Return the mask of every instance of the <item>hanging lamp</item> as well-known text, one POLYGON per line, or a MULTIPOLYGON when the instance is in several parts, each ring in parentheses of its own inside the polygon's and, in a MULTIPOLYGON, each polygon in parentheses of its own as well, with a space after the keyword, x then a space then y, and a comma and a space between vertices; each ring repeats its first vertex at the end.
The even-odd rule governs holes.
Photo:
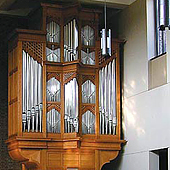
POLYGON ((109 57, 111 56, 111 29, 108 29, 107 31, 107 20, 106 16, 107 18, 106 13, 107 15, 106 6, 106 0, 105 0, 104 11, 104 17, 105 27, 102 29, 101 34, 101 44, 102 56, 109 57))

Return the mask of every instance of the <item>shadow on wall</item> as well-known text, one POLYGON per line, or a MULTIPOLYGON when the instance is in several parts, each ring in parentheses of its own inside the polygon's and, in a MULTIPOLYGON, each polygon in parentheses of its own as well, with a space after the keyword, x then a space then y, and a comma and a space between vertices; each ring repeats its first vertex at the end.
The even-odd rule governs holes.
POLYGON ((102 168, 100 169, 103 170, 118 170, 120 165, 122 161, 122 152, 120 152, 116 159, 113 160, 109 163, 104 164, 102 168))
MULTIPOLYGON (((124 151, 124 147, 126 146, 122 146, 122 149, 119 153, 119 154, 116 159, 113 160, 108 163, 104 164, 101 170, 118 170, 122 161, 122 158, 123 154, 122 154, 124 151)), ((123 73, 124 66, 123 68, 124 64, 124 43, 123 43, 121 44, 120 45, 120 72, 121 72, 120 75, 121 84, 120 84, 121 94, 119 95, 124 96, 124 73, 123 75, 124 71, 123 73)), ((124 134, 125 126, 124 128, 122 123, 123 121, 123 117, 122 112, 123 114, 123 109, 121 106, 120 114, 121 112, 121 139, 124 139, 124 134)), ((122 99, 121 97, 120 105, 123 106, 122 99)))
POLYGON ((0 64, 0 111, 0 170, 21 170, 21 165, 11 159, 8 153, 8 150, 6 145, 5 142, 7 140, 8 136, 8 55, 7 38, 10 32, 11 33, 16 27, 20 28, 24 28, 25 21, 24 19, 20 19, 16 17, 1 16, 0 14, 0 17, 0 64))

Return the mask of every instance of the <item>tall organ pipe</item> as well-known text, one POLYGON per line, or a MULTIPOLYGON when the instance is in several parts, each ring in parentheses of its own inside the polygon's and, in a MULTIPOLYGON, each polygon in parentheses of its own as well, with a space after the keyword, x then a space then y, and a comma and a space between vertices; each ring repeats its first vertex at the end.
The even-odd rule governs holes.
POLYGON ((112 65, 112 93, 113 97, 112 98, 113 102, 112 100, 113 107, 112 105, 113 120, 113 134, 116 134, 116 127, 117 123, 116 112, 116 73, 115 68, 116 70, 115 63, 116 65, 115 60, 113 60, 112 65))
POLYGON ((64 26, 64 61, 72 61, 77 60, 77 54, 78 38, 78 32, 76 24, 76 20, 74 19, 68 23, 64 26))
POLYGON ((100 134, 111 134, 115 135, 116 133, 117 118, 116 117, 116 83, 115 64, 115 60, 114 60, 100 70, 99 73, 99 100, 100 118, 100 134))
POLYGON ((22 116, 23 126, 23 132, 30 132, 32 129, 32 132, 38 132, 38 131, 42 132, 42 66, 36 61, 27 53, 23 50, 23 73, 22 71, 23 83, 22 90, 23 96, 22 94, 23 100, 23 112, 22 116))
POLYGON ((73 78, 73 80, 72 80, 66 84, 65 85, 65 115, 64 119, 65 123, 65 133, 79 132, 78 131, 78 85, 76 79, 77 78, 73 78))
MULTIPOLYGON (((26 129, 26 108, 27 110, 26 105, 26 101, 27 97, 26 94, 27 96, 26 91, 27 87, 26 89, 27 85, 26 80, 26 75, 24 74, 22 74, 22 78, 23 80, 22 84, 23 88, 22 87, 23 99, 22 97, 23 101, 22 99, 23 108, 22 121, 23 125, 23 129, 24 133, 26 129)), ((23 52, 23 61, 22 65, 23 67, 22 66, 23 72, 24 73, 26 73, 26 53, 23 52)))

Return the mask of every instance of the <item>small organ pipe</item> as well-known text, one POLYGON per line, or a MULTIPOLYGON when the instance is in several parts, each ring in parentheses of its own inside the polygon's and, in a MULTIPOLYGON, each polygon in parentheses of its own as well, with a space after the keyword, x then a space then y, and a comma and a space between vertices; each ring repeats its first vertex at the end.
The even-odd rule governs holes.
POLYGON ((70 61, 73 61, 74 60, 73 55, 73 21, 71 21, 70 24, 70 51, 71 57, 70 61))
POLYGON ((34 129, 35 119, 35 108, 33 106, 31 110, 32 120, 32 132, 34 132, 35 128, 34 129))
POLYGON ((27 113, 23 112, 22 117, 23 128, 23 132, 27 131, 26 130, 26 114, 27 113))
POLYGON ((42 115, 43 111, 42 113, 43 105, 41 103, 39 106, 40 118, 40 132, 42 132, 42 115))
POLYGON ((39 117, 39 113, 38 115, 39 110, 39 106, 37 104, 35 108, 36 121, 36 132, 38 132, 38 127, 39 119, 38 121, 39 117))
POLYGON ((30 123, 31 119, 31 111, 29 109, 27 112, 27 126, 28 130, 27 128, 28 132, 30 132, 30 128, 31 122, 30 123))

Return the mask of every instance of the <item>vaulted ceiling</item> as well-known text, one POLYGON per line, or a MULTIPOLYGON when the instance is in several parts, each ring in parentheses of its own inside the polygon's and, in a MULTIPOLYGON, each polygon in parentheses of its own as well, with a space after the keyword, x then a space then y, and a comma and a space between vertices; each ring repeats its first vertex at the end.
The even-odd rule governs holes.
MULTIPOLYGON (((27 16, 32 9, 33 9, 41 3, 39 2, 50 2, 57 3, 55 2, 66 3, 73 3, 78 1, 79 2, 82 4, 88 4, 96 6, 103 6, 105 2, 105 0, 0 0, 0 14, 11 15, 23 16, 27 16)), ((129 5, 135 1, 136 0, 106 0, 107 6, 111 7, 112 8, 121 9, 129 5)))

